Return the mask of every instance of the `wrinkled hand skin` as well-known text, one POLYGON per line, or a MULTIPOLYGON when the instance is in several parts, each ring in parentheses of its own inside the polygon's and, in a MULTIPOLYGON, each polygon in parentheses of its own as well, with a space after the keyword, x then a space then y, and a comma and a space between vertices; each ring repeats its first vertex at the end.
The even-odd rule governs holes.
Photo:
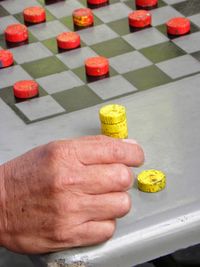
POLYGON ((137 144, 127 142, 102 136, 90 136, 77 139, 55 141, 45 145, 36 148, 0 166, 0 244, 5 247, 13 251, 23 253, 43 253, 62 250, 68 248, 80 246, 94 245, 108 240, 114 234, 116 218, 121 217, 128 213, 131 207, 131 201, 127 191, 133 185, 133 175, 130 167, 142 165, 144 159, 144 155, 141 147, 137 144))

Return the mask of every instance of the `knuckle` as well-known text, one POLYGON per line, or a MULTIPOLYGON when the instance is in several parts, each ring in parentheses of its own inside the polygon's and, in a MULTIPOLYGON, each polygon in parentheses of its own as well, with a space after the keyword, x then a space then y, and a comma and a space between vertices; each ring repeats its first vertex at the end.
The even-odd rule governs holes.
POLYGON ((118 169, 118 173, 119 179, 121 185, 126 188, 130 186, 132 184, 133 176, 130 170, 127 166, 123 165, 119 165, 118 169))
POLYGON ((52 236, 53 240, 57 241, 58 242, 63 242, 64 241, 63 234, 61 231, 56 230, 56 232, 55 230, 52 236))
POLYGON ((51 179, 49 179, 49 190, 50 195, 55 196, 56 196, 63 192, 65 189, 63 185, 64 184, 62 175, 61 175, 59 170, 60 169, 56 168, 51 167, 53 168, 51 176, 51 179))
MULTIPOLYGON (((55 189, 60 189, 60 191, 64 191, 68 190, 69 192, 73 192, 69 190, 72 190, 74 186, 75 187, 83 183, 84 182, 83 177, 83 175, 81 175, 81 171, 83 170, 77 171, 79 170, 75 170, 71 167, 67 169, 69 170, 67 173, 67 171, 63 173, 63 170, 59 171, 57 167, 57 174, 55 177, 53 187, 54 185, 55 189)), ((77 193, 78 195, 78 192, 77 193)))
POLYGON ((59 243, 64 243, 68 245, 66 246, 73 247, 76 242, 76 237, 72 232, 70 229, 66 230, 66 225, 60 220, 59 222, 57 219, 57 224, 54 225, 54 229, 51 232, 51 238, 54 242, 59 243))
POLYGON ((122 146, 120 146, 119 142, 116 142, 116 140, 112 140, 112 141, 108 143, 108 150, 109 150, 111 154, 113 159, 120 162, 120 161, 124 161, 126 154, 125 156, 125 152, 122 148, 122 146))
POLYGON ((64 242, 66 241, 66 237, 64 232, 62 228, 60 227, 59 227, 53 231, 52 234, 52 239, 57 242, 64 242))
POLYGON ((72 172, 67 175, 65 174, 60 175, 59 179, 57 179, 56 183, 58 183, 58 186, 64 190, 69 189, 69 187, 72 188, 72 187, 77 185, 81 179, 80 180, 80 175, 77 175, 73 174, 73 170, 69 170, 72 172))
POLYGON ((66 214, 70 214, 71 217, 70 218, 76 214, 77 216, 80 211, 80 205, 81 207, 80 200, 81 199, 76 198, 71 194, 67 193, 66 196, 62 196, 58 198, 56 202, 55 200, 54 209, 55 207, 55 212, 60 218, 64 218, 66 214))
POLYGON ((119 175, 119 171, 120 167, 118 164, 111 164, 113 165, 108 165, 107 168, 104 168, 103 171, 106 175, 109 181, 112 181, 114 176, 115 179, 117 177, 118 179, 119 175))
POLYGON ((53 152, 57 151, 58 145, 59 144, 58 141, 52 141, 50 142, 46 145, 48 150, 50 153, 55 153, 53 152))
POLYGON ((136 161, 136 165, 139 166, 143 164, 145 160, 144 152, 141 146, 137 145, 136 148, 136 156, 137 154, 136 161))
POLYGON ((60 145, 58 141, 53 141, 49 143, 46 146, 46 150, 47 158, 51 160, 53 160, 57 159, 60 154, 60 145))
POLYGON ((52 198, 48 200, 48 203, 45 209, 49 208, 48 209, 48 212, 49 216, 53 216, 54 217, 56 221, 60 219, 61 217, 62 219, 63 210, 63 206, 62 201, 61 201, 59 196, 55 194, 53 195, 52 193, 51 197, 52 198))
POLYGON ((64 140, 66 141, 60 140, 56 140, 58 141, 53 141, 47 144, 46 147, 46 151, 50 158, 55 159, 60 159, 62 160, 66 158, 73 158, 74 154, 73 142, 69 140, 64 140))
POLYGON ((81 232, 80 236, 83 240, 86 236, 89 236, 91 231, 90 232, 91 228, 90 230, 90 224, 89 223, 85 223, 83 229, 82 234, 81 232))
POLYGON ((67 206, 64 201, 65 200, 59 199, 56 201, 55 200, 54 207, 54 211, 55 215, 59 216, 57 217, 62 217, 62 215, 64 215, 67 209, 67 206))
POLYGON ((131 207, 131 200, 130 195, 126 192, 124 193, 122 193, 121 200, 121 207, 120 205, 121 209, 121 213, 124 215, 128 213, 130 211, 131 207))
POLYGON ((105 231, 104 232, 104 236, 105 240, 106 240, 110 239, 113 235, 115 231, 116 226, 116 222, 114 220, 112 221, 107 222, 105 231))
POLYGON ((51 183, 52 191, 56 192, 60 190, 60 191, 66 189, 67 186, 71 186, 75 185, 79 182, 80 178, 80 175, 77 175, 77 165, 75 161, 74 160, 73 152, 72 151, 73 149, 69 142, 65 141, 66 142, 58 141, 53 141, 46 145, 45 158, 46 166, 48 166, 48 170, 51 178, 51 183))

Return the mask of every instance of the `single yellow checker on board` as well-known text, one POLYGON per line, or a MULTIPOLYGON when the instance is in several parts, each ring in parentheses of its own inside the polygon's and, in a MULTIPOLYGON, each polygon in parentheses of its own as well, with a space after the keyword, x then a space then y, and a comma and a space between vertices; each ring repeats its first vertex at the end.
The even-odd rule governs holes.
POLYGON ((158 192, 164 189, 166 185, 166 177, 164 173, 158 170, 144 170, 139 174, 137 178, 138 182, 138 189, 144 192, 149 192, 151 193, 158 192))
POLYGON ((126 110, 124 106, 115 104, 109 104, 111 105, 107 105, 101 108, 99 112, 99 116, 102 123, 107 124, 115 124, 124 121, 126 118, 126 110))

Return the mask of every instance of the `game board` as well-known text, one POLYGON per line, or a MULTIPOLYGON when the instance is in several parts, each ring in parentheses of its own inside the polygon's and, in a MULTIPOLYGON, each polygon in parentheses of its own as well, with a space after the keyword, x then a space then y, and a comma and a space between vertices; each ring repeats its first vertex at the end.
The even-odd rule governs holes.
POLYGON ((177 80, 196 73, 200 72, 200 20, 199 15, 200 9, 199 0, 190 0, 186 1, 178 0, 159 0, 158 7, 152 10, 153 22, 151 27, 134 32, 129 26, 127 16, 135 7, 134 1, 127 0, 121 1, 113 0, 106 6, 93 9, 95 17, 94 27, 89 28, 78 31, 81 37, 81 48, 62 53, 58 51, 55 38, 60 32, 74 30, 71 14, 74 9, 87 6, 85 0, 50 1, 36 0, 6 0, 0 2, 0 47, 9 48, 13 52, 15 60, 14 66, 0 70, 0 98, 16 112, 24 122, 31 123, 51 117, 79 110, 109 101, 116 102, 118 97, 129 95, 177 80), (47 22, 28 27, 30 36, 29 42, 21 46, 11 48, 6 45, 3 32, 7 25, 18 22, 23 23, 22 11, 25 7, 44 4, 47 12, 47 22), (90 79, 85 76, 84 59, 97 55, 102 55, 110 59, 110 75, 100 80, 90 79), (20 101, 13 96, 12 89, 14 82, 25 79, 34 79, 40 84, 40 92, 39 97, 30 100, 20 101), (191 19, 192 25, 190 34, 182 37, 172 38, 166 34, 165 22, 169 19, 177 16, 185 16, 191 19))
MULTIPOLYGON (((65 30, 73 30, 71 15, 73 9, 86 5, 85 1, 79 0, 53 1, 45 6, 47 13, 47 23, 28 27, 30 35, 29 44, 11 49, 15 58, 14 66, 0 70, 0 163, 6 162, 32 148, 56 139, 77 137, 85 135, 100 134, 100 123, 98 119, 98 110, 106 103, 117 103, 126 106, 129 132, 129 138, 135 138, 144 148, 146 159, 144 166, 133 171, 137 174, 143 169, 155 168, 165 171, 167 178, 167 188, 156 194, 148 194, 139 191, 136 185, 129 191, 133 201, 133 208, 129 214, 117 222, 117 231, 111 240, 99 246, 72 249, 58 253, 33 257, 36 267, 61 267, 65 266, 104 267, 128 267, 154 259, 200 242, 200 219, 199 170, 200 160, 199 156, 200 146, 199 132, 200 126, 200 61, 200 7, 199 0, 160 0, 157 9, 151 10, 153 17, 153 27, 134 32, 128 27, 127 15, 135 7, 133 1, 110 1, 110 5, 93 10, 95 15, 95 27, 79 31, 82 39, 82 48, 63 53, 58 52, 55 40, 56 35, 65 30), (99 80, 87 80, 83 66, 84 58, 97 54, 108 57, 111 65, 110 77, 99 80), (12 86, 15 81, 32 78, 40 84, 40 96, 30 100, 18 101, 13 97, 12 86), (164 23, 170 18, 178 15, 183 15, 190 18, 192 23, 191 33, 183 37, 173 38, 167 36, 164 23)), ((5 48, 3 30, 9 24, 23 21, 21 12, 25 7, 38 4, 44 5, 44 1, 28 0, 2 0, 0 4, 0 47, 5 48)))

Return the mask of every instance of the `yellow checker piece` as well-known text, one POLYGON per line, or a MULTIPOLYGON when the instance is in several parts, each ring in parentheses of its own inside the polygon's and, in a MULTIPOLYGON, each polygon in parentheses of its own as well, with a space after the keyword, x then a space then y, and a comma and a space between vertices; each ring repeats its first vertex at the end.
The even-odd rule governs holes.
POLYGON ((122 139, 126 139, 128 136, 128 132, 126 129, 125 131, 121 131, 117 133, 111 133, 102 131, 102 135, 103 134, 110 137, 122 139))
POLYGON ((103 132, 113 133, 117 133, 123 131, 127 131, 127 121, 125 120, 121 122, 116 124, 106 124, 102 123, 101 126, 103 132))
POLYGON ((144 192, 149 192, 151 193, 158 192, 164 189, 166 185, 166 177, 164 173, 158 170, 144 170, 139 174, 137 178, 138 182, 138 189, 144 192))
POLYGON ((107 124, 116 124, 122 122, 126 120, 126 110, 124 106, 115 104, 111 104, 102 107, 99 112, 99 116, 102 123, 107 124))

